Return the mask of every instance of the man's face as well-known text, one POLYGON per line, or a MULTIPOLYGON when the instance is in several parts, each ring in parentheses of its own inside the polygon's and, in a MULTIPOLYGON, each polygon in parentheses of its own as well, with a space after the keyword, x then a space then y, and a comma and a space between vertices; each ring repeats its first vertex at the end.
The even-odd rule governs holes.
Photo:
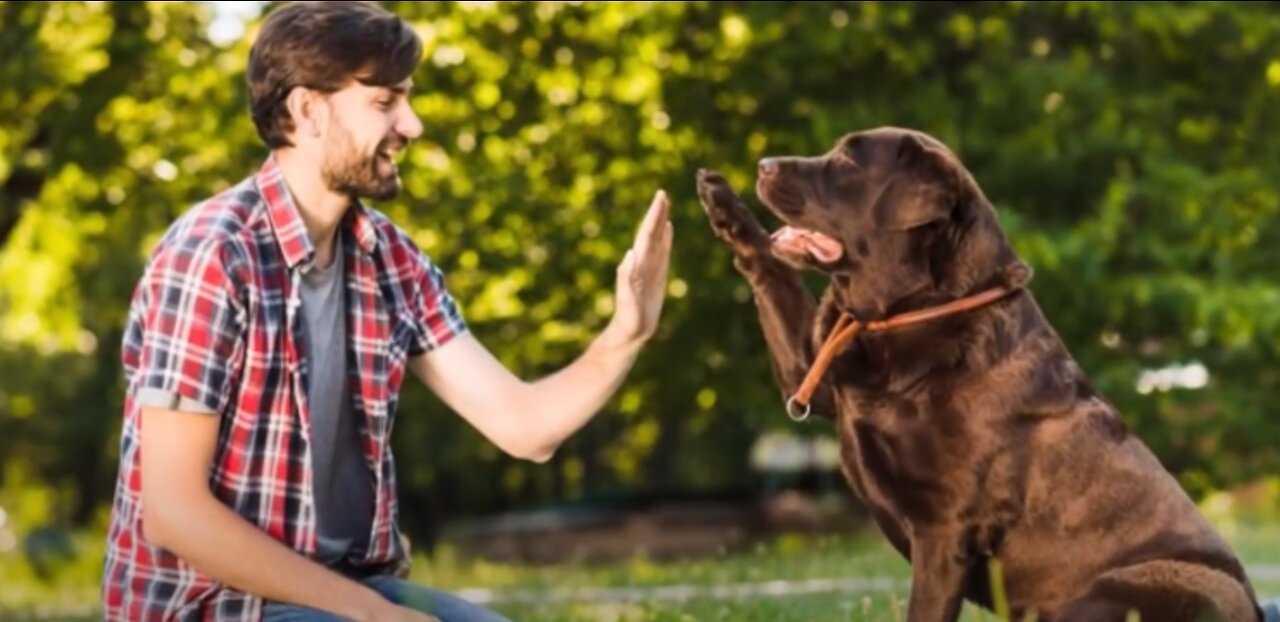
POLYGON ((412 84, 411 79, 391 87, 366 86, 357 82, 331 95, 329 120, 323 136, 322 179, 330 190, 351 196, 386 201, 399 193, 400 183, 395 158, 411 140, 422 133, 422 125, 409 104, 407 95, 412 84))

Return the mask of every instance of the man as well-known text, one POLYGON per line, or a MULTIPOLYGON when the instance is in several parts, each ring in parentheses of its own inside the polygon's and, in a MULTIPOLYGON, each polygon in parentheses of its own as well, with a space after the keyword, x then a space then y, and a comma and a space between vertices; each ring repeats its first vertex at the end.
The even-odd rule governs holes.
POLYGON ((410 371, 492 442, 513 456, 545 463, 564 439, 582 427, 615 392, 657 323, 662 308, 672 234, 664 193, 657 193, 618 272, 616 311, 608 326, 572 365, 533 383, 516 378, 470 335, 439 269, 403 231, 360 199, 384 200, 396 195, 400 186, 394 159, 423 129, 407 98, 422 46, 407 24, 372 4, 353 2, 291 3, 269 15, 251 52, 247 77, 253 121, 272 152, 255 175, 184 214, 160 241, 136 290, 122 349, 128 384, 119 476, 105 564, 103 594, 106 620, 217 619, 496 620, 500 617, 456 598, 399 580, 407 562, 399 537, 394 472, 388 440, 402 378, 410 371))

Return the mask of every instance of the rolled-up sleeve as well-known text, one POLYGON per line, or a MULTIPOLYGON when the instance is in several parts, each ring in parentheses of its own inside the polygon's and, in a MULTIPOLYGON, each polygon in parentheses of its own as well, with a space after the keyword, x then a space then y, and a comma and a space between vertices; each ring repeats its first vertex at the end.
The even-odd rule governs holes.
POLYGON ((421 252, 417 252, 417 290, 419 294, 414 302, 415 310, 415 318, 418 324, 417 338, 411 351, 413 355, 431 351, 445 344, 455 337, 465 333, 468 329, 458 304, 448 289, 443 271, 431 259, 421 252))
POLYGON ((135 388, 140 399, 148 403, 171 398, 181 409, 223 412, 230 398, 244 343, 245 329, 242 308, 237 302, 221 244, 214 240, 182 242, 171 246, 155 256, 142 285, 146 290, 139 313, 141 320, 136 338, 138 351, 135 388))

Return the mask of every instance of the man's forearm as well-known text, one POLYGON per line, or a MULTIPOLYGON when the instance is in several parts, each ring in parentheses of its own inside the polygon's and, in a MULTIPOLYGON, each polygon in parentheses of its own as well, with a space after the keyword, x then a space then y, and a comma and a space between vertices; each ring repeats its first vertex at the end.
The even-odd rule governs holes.
POLYGON ((153 522, 154 537, 161 546, 218 580, 246 592, 271 600, 291 603, 331 612, 355 620, 369 620, 383 601, 375 591, 329 570, 291 550, 237 515, 209 494, 195 494, 179 503, 169 503, 165 509, 147 515, 153 522))
POLYGON ((609 401, 620 386, 633 365, 643 344, 620 336, 611 324, 588 347, 575 361, 555 373, 533 382, 526 383, 518 398, 518 406, 532 424, 524 427, 533 435, 530 441, 533 447, 528 458, 541 462, 547 461, 562 442, 582 427, 609 401))

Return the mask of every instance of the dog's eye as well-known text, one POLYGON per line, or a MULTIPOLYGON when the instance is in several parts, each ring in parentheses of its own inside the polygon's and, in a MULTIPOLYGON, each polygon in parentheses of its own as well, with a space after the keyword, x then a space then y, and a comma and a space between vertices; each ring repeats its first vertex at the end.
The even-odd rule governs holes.
POLYGON ((843 160, 856 165, 860 162, 862 153, 860 148, 865 142, 856 137, 843 142, 837 150, 837 155, 843 160))
POLYGON ((837 160, 846 165, 851 165, 856 168, 860 168, 860 164, 857 157, 857 153, 853 149, 850 144, 846 143, 836 150, 835 155, 837 160))
POLYGON ((868 154, 866 152, 868 147, 870 147, 870 143, 865 136, 858 136, 847 142, 847 148, 854 159, 861 159, 868 154))

